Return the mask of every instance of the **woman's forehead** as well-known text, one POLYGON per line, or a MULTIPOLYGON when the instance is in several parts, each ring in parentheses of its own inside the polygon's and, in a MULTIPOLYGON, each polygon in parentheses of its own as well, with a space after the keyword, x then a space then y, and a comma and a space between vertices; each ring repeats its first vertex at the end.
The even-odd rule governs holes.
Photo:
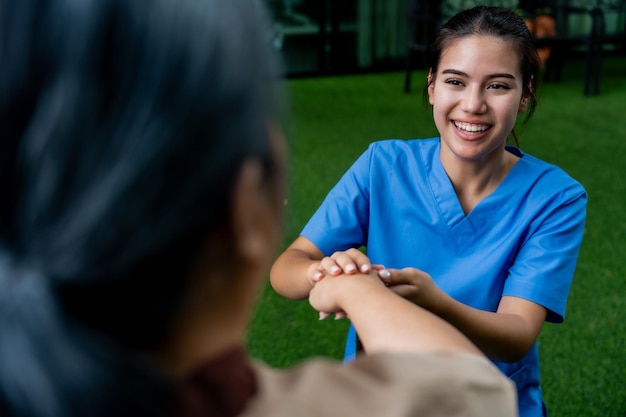
POLYGON ((482 72, 486 72, 519 74, 520 70, 520 56, 513 42, 509 40, 489 35, 471 35, 450 40, 443 48, 438 67, 439 74, 447 69, 453 69, 467 73, 482 72))

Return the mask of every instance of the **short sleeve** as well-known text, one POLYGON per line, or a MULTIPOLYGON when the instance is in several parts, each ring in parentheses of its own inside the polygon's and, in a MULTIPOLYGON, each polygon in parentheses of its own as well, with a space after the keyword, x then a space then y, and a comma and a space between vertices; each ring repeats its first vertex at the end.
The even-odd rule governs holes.
POLYGON ((541 213, 533 223, 529 234, 521 246, 505 283, 503 295, 515 296, 528 299, 541 305, 548 309, 547 321, 559 323, 564 320, 567 299, 573 278, 584 230, 586 214, 587 194, 580 184, 573 182, 551 198, 546 198, 541 213))
POLYGON ((367 239, 367 235, 369 219, 369 200, 370 166, 373 145, 368 148, 344 174, 338 182, 329 192, 322 203, 302 230, 301 234, 312 242, 324 253, 328 255, 336 251, 364 245, 367 239))

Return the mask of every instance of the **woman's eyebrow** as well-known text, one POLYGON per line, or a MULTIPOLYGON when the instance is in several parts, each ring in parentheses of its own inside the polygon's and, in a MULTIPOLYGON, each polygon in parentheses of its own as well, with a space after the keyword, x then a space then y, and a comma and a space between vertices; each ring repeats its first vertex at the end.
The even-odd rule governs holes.
MULTIPOLYGON (((506 78, 514 80, 516 79, 514 75, 507 73, 492 73, 494 74, 489 74, 486 78, 490 79, 497 78, 506 78)), ((454 69, 444 69, 446 70, 442 70, 442 74, 449 74, 470 78, 468 74, 462 71, 454 69)))
POLYGON ((453 69, 446 69, 442 71, 442 74, 449 74, 461 76, 465 77, 469 77, 468 74, 465 73, 461 71, 453 69))
POLYGON ((506 78, 514 80, 517 78, 513 75, 508 73, 495 73, 489 75, 489 78, 506 78))

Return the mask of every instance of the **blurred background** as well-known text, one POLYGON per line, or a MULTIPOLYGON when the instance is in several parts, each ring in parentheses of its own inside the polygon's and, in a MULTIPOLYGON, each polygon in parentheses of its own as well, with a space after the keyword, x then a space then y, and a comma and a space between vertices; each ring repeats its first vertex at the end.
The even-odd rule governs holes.
POLYGON ((527 8, 535 8, 556 15, 559 35, 577 36, 590 34, 594 23, 591 11, 597 8, 602 10, 605 35, 611 35, 624 32, 625 22, 624 0, 569 0, 535 1, 503 0, 311 0, 260 0, 267 3, 276 21, 272 31, 274 45, 282 51, 288 76, 304 76, 386 70, 405 68, 407 48, 411 42, 427 42, 434 28, 459 11, 478 4, 491 4, 505 7, 528 13, 534 13, 527 8), (562 16, 559 12, 567 8, 569 12, 562 16))

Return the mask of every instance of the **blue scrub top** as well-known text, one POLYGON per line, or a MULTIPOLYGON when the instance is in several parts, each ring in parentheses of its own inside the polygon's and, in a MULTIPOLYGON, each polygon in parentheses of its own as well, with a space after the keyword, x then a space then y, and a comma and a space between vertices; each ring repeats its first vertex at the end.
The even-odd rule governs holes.
MULTIPOLYGON (((331 191, 301 233, 327 255, 350 248, 365 246, 371 261, 392 268, 414 267, 427 272, 441 289, 460 302, 478 309, 495 312, 503 295, 523 298, 544 306, 548 311, 547 321, 563 322, 567 298, 583 234, 587 196, 583 187, 559 168, 526 154, 513 147, 506 148, 520 158, 496 190, 484 199, 466 216, 463 211, 452 185, 440 162, 440 138, 418 140, 393 140, 374 142, 358 159, 331 191)), ((539 382, 539 361, 536 343, 523 360, 516 363, 495 363, 499 368, 517 383, 521 417, 542 415, 542 403, 539 382)), ((349 343, 346 354, 352 355, 354 345, 349 343)))

